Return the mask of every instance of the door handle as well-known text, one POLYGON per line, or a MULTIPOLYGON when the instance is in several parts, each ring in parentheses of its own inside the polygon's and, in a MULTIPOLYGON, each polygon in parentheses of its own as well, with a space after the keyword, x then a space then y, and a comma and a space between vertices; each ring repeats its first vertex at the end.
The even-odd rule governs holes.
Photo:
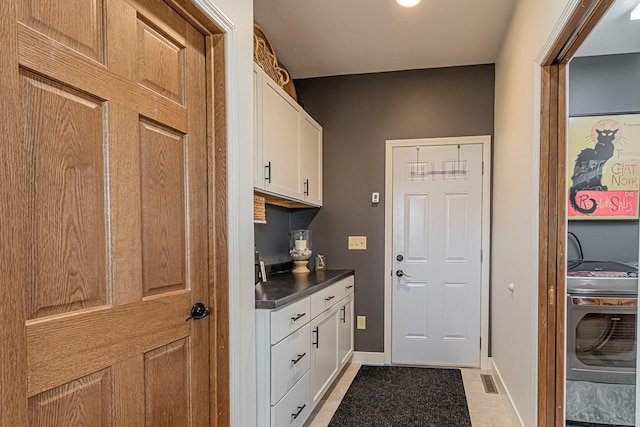
POLYGON ((316 348, 319 348, 319 327, 316 327, 313 331, 313 332, 316 336, 316 341, 311 343, 313 344, 311 345, 315 345, 316 348))
POLYGON ((397 270, 395 274, 396 274, 397 277, 402 277, 404 276, 409 277, 413 277, 405 273, 401 270, 397 270))
POLYGON ((210 314, 210 310, 207 306, 206 308, 203 303, 199 302, 197 302, 192 306, 191 311, 191 315, 190 317, 186 319, 186 321, 193 320, 191 319, 196 320, 201 319, 206 317, 210 314))

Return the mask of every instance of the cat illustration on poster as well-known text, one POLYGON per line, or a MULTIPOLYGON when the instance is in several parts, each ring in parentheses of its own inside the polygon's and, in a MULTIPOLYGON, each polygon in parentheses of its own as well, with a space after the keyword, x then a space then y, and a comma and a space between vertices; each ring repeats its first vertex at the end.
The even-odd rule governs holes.
POLYGON ((572 185, 570 189, 569 200, 573 208, 577 211, 583 214, 590 214, 596 211, 597 205, 596 200, 585 196, 578 200, 577 199, 578 192, 582 190, 607 191, 607 186, 602 184, 602 175, 605 163, 614 156, 614 141, 618 130, 600 130, 596 129, 597 135, 597 141, 594 148, 587 148, 582 150, 577 157, 575 161, 573 173, 571 177, 572 185))

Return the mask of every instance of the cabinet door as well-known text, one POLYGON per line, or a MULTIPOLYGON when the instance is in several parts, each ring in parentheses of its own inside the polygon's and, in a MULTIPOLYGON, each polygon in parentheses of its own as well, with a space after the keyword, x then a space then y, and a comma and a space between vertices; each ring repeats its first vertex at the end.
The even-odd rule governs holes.
POLYGON ((263 72, 259 69, 258 65, 254 63, 253 76, 254 108, 254 150, 253 165, 254 187, 260 189, 264 189, 265 180, 264 182, 265 171, 263 159, 262 138, 262 86, 263 72))
POLYGON ((353 328, 353 296, 349 295, 341 304, 338 323, 338 359, 340 368, 344 366, 352 354, 354 349, 353 328))
POLYGON ((301 112, 300 117, 300 140, 301 160, 300 177, 303 190, 304 200, 309 203, 320 206, 322 205, 322 127, 317 123, 305 112, 301 112))
POLYGON ((263 164, 265 171, 265 190, 274 193, 301 200, 301 185, 299 177, 299 146, 298 141, 299 129, 299 119, 298 108, 293 99, 289 96, 274 82, 269 77, 264 77, 262 88, 262 130, 263 164))
POLYGON ((311 324, 311 341, 312 339, 311 352, 312 356, 311 363, 311 395, 314 406, 319 401, 326 390, 327 390, 338 371, 337 344, 339 309, 335 306, 313 320, 311 324))

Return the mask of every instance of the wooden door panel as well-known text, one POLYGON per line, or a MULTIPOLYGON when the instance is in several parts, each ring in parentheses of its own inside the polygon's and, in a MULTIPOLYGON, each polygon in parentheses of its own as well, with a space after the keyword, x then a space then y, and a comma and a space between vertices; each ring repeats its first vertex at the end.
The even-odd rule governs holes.
POLYGON ((137 140, 132 141, 132 136, 138 136, 139 116, 127 107, 111 102, 109 106, 110 172, 110 199, 111 247, 116 249, 111 253, 112 305, 121 305, 140 301, 143 295, 142 260, 142 226, 141 203, 140 148, 137 140))
POLYGON ((107 303, 105 255, 104 174, 104 152, 106 145, 103 121, 105 114, 102 101, 24 71, 21 75, 21 90, 25 179, 28 183, 27 194, 30 215, 28 219, 30 232, 26 241, 29 248, 28 309, 28 319, 69 312, 107 303))
POLYGON ((175 342, 155 349, 145 354, 145 401, 146 425, 150 427, 168 427, 189 425, 189 414, 190 398, 188 373, 189 347, 188 338, 175 342))
POLYGON ((20 21, 53 39, 100 63, 104 63, 105 42, 103 4, 103 0, 69 0, 62 2, 56 2, 36 0, 27 0, 20 3, 21 7, 18 16, 20 21))
POLYGON ((185 142, 183 136, 154 124, 142 121, 140 126, 142 205, 142 231, 144 295, 147 296, 185 288, 185 267, 184 263, 185 245, 185 221, 186 215, 184 199, 185 180, 184 171, 184 163, 185 142))
POLYGON ((86 310, 73 315, 32 321, 27 326, 28 391, 31 396, 55 386, 92 373, 121 361, 190 335, 192 322, 185 322, 191 303, 190 292, 180 291, 172 294, 149 298, 142 302, 110 308, 103 307, 86 310))
MULTIPOLYGON (((37 73, 46 75, 56 81, 65 82, 76 89, 92 94, 96 97, 127 107, 143 116, 182 132, 187 133, 187 109, 164 97, 160 96, 135 82, 121 75, 118 70, 106 68, 100 64, 78 54, 69 48, 23 25, 19 25, 18 31, 19 51, 19 58, 21 66, 37 73)), ((128 51, 124 50, 121 56, 128 51)), ((116 44, 125 44, 121 42, 116 44)))
POLYGON ((184 104, 185 49, 184 44, 157 30, 144 20, 138 17, 137 45, 139 69, 139 82, 144 86, 182 105, 184 104))
POLYGON ((65 427, 71 426, 100 427, 114 426, 113 395, 113 376, 110 369, 105 369, 44 392, 30 398, 28 403, 29 409, 29 422, 31 426, 65 427))

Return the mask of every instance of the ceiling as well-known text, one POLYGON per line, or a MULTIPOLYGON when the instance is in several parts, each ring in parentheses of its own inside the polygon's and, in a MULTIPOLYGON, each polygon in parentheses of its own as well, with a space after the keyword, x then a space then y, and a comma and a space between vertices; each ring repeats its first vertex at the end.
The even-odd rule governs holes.
POLYGON ((629 18, 631 10, 639 4, 640 0, 616 0, 609 10, 577 51, 576 56, 590 56, 610 54, 620 54, 625 53, 640 52, 640 20, 631 21, 629 18))
POLYGON ((265 31, 274 49, 279 62, 288 69, 293 78, 300 78, 467 65, 494 63, 516 0, 424 0, 416 7, 408 9, 398 6, 394 0, 254 0, 254 19, 265 31))
MULTIPOLYGON (((394 0, 254 0, 255 21, 264 29, 272 44, 278 59, 295 79, 312 77, 494 63, 513 8, 518 0, 424 0, 415 8, 406 9, 397 5, 394 0)), ((575 56, 586 56, 640 52, 640 21, 629 21, 629 13, 640 0, 616 0, 608 12, 577 52, 575 56)))

